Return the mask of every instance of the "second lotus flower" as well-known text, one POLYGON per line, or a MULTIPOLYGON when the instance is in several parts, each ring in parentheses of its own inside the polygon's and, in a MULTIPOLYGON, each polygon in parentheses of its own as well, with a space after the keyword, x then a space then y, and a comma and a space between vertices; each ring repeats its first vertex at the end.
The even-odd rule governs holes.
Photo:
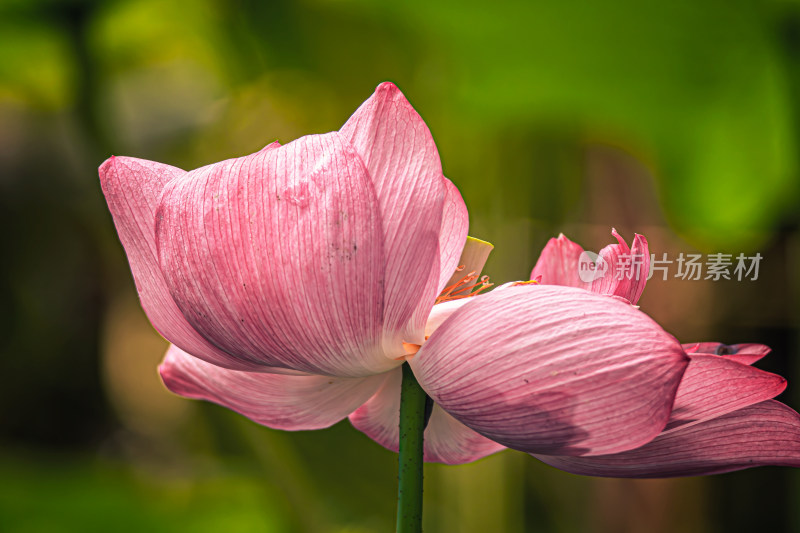
MULTIPOLYGON (((762 464, 797 464, 798 449, 768 445, 759 435, 748 435, 750 464, 742 464, 743 449, 734 436, 748 430, 754 409, 769 412, 783 432, 798 441, 797 413, 768 400, 783 389, 783 380, 726 357, 693 354, 633 305, 645 283, 581 286, 550 275, 569 266, 546 250, 540 263, 541 284, 515 284, 485 294, 435 303, 455 272, 467 238, 468 214, 457 188, 443 176, 439 156, 427 126, 395 86, 385 82, 337 132, 303 137, 281 147, 275 142, 257 153, 187 172, 164 164, 124 157, 111 158, 100 167, 101 184, 131 266, 144 309, 156 329, 172 344, 160 369, 167 388, 181 395, 220 403, 268 427, 289 430, 326 428, 348 416, 355 427, 388 448, 397 450, 400 367, 406 360, 435 405, 425 436, 425 459, 447 463, 468 462, 507 447, 525 451, 561 468, 599 475, 676 475, 762 464), (707 438, 726 439, 731 452, 714 462, 697 452, 698 459, 659 470, 652 456, 691 453, 707 438), (628 454, 643 453, 640 470, 630 467, 628 454), (720 394, 719 379, 731 387, 729 395, 720 394)), ((569 249, 560 257, 569 259, 576 245, 555 244, 569 249)), ((633 245, 648 252, 642 238, 633 245)))
MULTIPOLYGON (((642 447, 624 452, 590 457, 572 457, 535 454, 542 461, 567 471, 587 475, 622 477, 662 477, 711 474, 764 465, 800 466, 800 415, 787 406, 771 399, 785 390, 786 379, 750 366, 770 352, 769 347, 757 344, 728 345, 704 342, 682 345, 690 360, 677 392, 670 419, 660 435, 642 447)), ((603 278, 582 284, 576 277, 584 249, 562 235, 547 244, 531 274, 541 282, 577 286, 602 294, 624 298, 636 305, 648 276, 650 258, 647 242, 642 235, 635 235, 633 246, 629 247, 616 231, 611 231, 620 243, 607 246, 598 254, 609 266, 603 278), (615 269, 621 262, 638 267, 631 269, 615 269)))

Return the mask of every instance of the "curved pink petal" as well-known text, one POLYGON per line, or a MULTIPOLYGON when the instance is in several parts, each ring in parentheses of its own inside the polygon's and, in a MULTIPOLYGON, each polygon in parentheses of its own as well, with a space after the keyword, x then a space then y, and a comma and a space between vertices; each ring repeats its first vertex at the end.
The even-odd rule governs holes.
POLYGON ((712 355, 693 355, 678 388, 670 419, 665 428, 665 432, 674 431, 681 427, 724 415, 728 413, 775 397, 786 389, 786 380, 781 376, 763 371, 728 359, 712 355))
POLYGON ((583 475, 614 477, 647 478, 704 475, 720 473, 766 465, 800 467, 800 415, 785 405, 773 400, 768 400, 725 415, 667 433, 640 448, 613 455, 581 457, 534 455, 540 460, 562 470, 583 475))
MULTIPOLYGON (((470 462, 504 449, 503 446, 476 433, 456 420, 435 404, 424 434, 424 461, 429 462, 436 462, 448 464, 458 464, 470 462)), ((354 426, 379 444, 394 452, 398 452, 399 431, 400 388, 402 379, 402 369, 396 369, 389 374, 379 391, 367 402, 348 417, 354 426)))
POLYGON ((126 157, 111 157, 99 167, 101 185, 119 236, 127 255, 143 308, 154 328, 166 339, 194 355, 212 363, 229 368, 254 369, 254 364, 230 354, 211 344, 190 325, 173 300, 158 264, 155 234, 155 215, 160 195, 168 182, 186 175, 183 170, 156 162, 126 157))
POLYGON ((437 149, 427 126, 396 86, 387 82, 378 86, 374 94, 360 106, 340 130, 361 156, 374 184, 383 223, 386 261, 384 325, 387 336, 386 353, 403 355, 402 342, 421 343, 424 339, 423 332, 428 313, 438 293, 440 272, 439 245, 446 185, 437 149))
POLYGON ((728 345, 714 342, 703 342, 701 343, 691 343, 683 344, 685 351, 692 357, 697 354, 707 354, 726 357, 725 358, 749 365, 754 363, 766 356, 771 352, 771 347, 761 344, 748 343, 728 345))
POLYGON ((167 388, 174 393, 185 397, 204 400, 219 404, 235 411, 262 425, 281 430, 308 430, 328 427, 346 417, 371 397, 384 381, 384 376, 378 375, 362 378, 337 378, 322 376, 293 376, 229 370, 201 361, 172 345, 159 368, 162 379, 167 388))
POLYGON ((470 302, 471 298, 462 298, 460 299, 450 300, 434 305, 432 309, 426 324, 425 333, 426 338, 433 334, 433 332, 453 314, 457 309, 470 302))
POLYGON ((174 300, 193 327, 216 345, 253 363, 339 377, 358 377, 386 371, 400 364, 385 357, 381 349, 383 290, 383 238, 378 207, 366 169, 350 144, 337 133, 303 137, 280 148, 210 165, 167 184, 158 211, 157 235, 161 268, 174 300))
POLYGON ((589 289, 590 283, 583 282, 579 275, 579 258, 584 251, 582 247, 569 239, 561 233, 558 238, 551 238, 542 251, 531 273, 530 280, 540 278, 540 283, 547 285, 558 285, 589 289))
POLYGON ((440 264, 440 276, 438 282, 437 296, 445 287, 459 266, 459 260, 467 239, 469 225, 468 212, 463 199, 457 188, 449 179, 444 178, 445 194, 444 207, 439 240, 440 264))
POLYGON ((551 239, 544 248, 531 274, 531 280, 539 278, 540 283, 547 285, 558 285, 582 288, 600 294, 623 297, 635 305, 638 301, 644 289, 649 271, 650 263, 649 249, 646 239, 637 233, 630 248, 616 230, 612 228, 612 235, 618 240, 618 244, 612 244, 605 247, 599 252, 598 264, 605 264, 605 271, 598 271, 592 282, 590 277, 586 277, 584 282, 579 274, 581 268, 586 268, 586 257, 582 258, 583 248, 570 240, 562 234, 556 239, 551 239))
POLYGON ((635 235, 632 247, 628 245, 615 229, 612 229, 612 235, 618 240, 618 244, 612 244, 605 247, 598 253, 607 266, 606 275, 591 282, 590 290, 596 293, 623 297, 635 305, 638 301, 644 289, 649 271, 650 261, 649 249, 646 239, 640 234, 635 235))
POLYGON ((445 410, 472 429, 511 448, 538 453, 584 455, 611 453, 641 446, 659 434, 668 420, 677 388, 689 360, 676 340, 652 320, 626 302, 574 288, 532 285, 510 286, 475 298, 452 314, 431 336, 410 363, 422 387, 445 410))
POLYGON ((618 294, 627 299, 634 305, 638 302, 644 290, 650 270, 651 257, 647 240, 643 235, 635 234, 631 249, 631 260, 630 283, 627 294, 618 294))

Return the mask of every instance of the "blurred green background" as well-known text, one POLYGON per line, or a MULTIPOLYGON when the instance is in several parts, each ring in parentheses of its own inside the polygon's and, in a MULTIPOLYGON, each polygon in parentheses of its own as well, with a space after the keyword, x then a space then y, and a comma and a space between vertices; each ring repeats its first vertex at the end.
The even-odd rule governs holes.
MULTIPOLYGON (((163 390, 155 370, 166 346, 140 311, 125 257, 99 189, 96 166, 112 153, 152 159, 188 169, 255 151, 270 142, 337 129, 382 80, 396 82, 431 127, 447 174, 458 185, 470 209, 471 234, 497 244, 486 270, 496 283, 526 278, 547 238, 562 232, 594 251, 611 241, 612 225, 630 240, 634 231, 647 235, 654 253, 760 253, 763 257, 757 281, 650 280, 641 307, 682 341, 767 342, 775 351, 758 366, 787 376, 791 384, 781 400, 800 409, 800 168, 800 3, 791 1, 597 2, 373 2, 365 0, 309 0, 282 4, 244 0, 176 0, 78 1, 5 0, 0 5, 0 219, 6 251, 0 264, 0 530, 9 532, 124 531, 227 531, 371 532, 393 530, 396 458, 344 422, 326 431, 287 433, 262 428, 217 406, 180 399, 163 390)), ((637 481, 582 478, 551 469, 520 453, 508 451, 462 467, 426 466, 426 529, 447 532, 587 532, 800 531, 800 471, 766 468, 707 478, 637 481)))

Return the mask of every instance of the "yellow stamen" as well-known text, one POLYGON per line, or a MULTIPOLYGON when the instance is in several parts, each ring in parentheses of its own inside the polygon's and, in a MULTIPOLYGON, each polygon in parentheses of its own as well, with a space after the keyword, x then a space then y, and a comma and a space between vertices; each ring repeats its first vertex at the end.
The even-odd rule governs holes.
MULTIPOLYGON (((478 282, 473 283, 478 277, 476 272, 472 271, 457 282, 445 288, 437 298, 435 303, 438 304, 443 302, 466 298, 474 296, 494 285, 489 281, 489 276, 481 276, 478 282)), ((455 270, 458 272, 463 271, 465 267, 462 265, 455 270)))

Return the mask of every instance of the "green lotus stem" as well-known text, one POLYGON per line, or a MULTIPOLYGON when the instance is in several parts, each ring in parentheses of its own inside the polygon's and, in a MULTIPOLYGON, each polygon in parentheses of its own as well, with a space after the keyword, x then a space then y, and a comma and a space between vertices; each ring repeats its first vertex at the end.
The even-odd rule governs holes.
POLYGON ((431 400, 420 386, 409 365, 405 363, 402 368, 402 375, 399 433, 399 456, 397 533, 417 533, 422 531, 423 475, 423 434, 433 405, 431 400))

